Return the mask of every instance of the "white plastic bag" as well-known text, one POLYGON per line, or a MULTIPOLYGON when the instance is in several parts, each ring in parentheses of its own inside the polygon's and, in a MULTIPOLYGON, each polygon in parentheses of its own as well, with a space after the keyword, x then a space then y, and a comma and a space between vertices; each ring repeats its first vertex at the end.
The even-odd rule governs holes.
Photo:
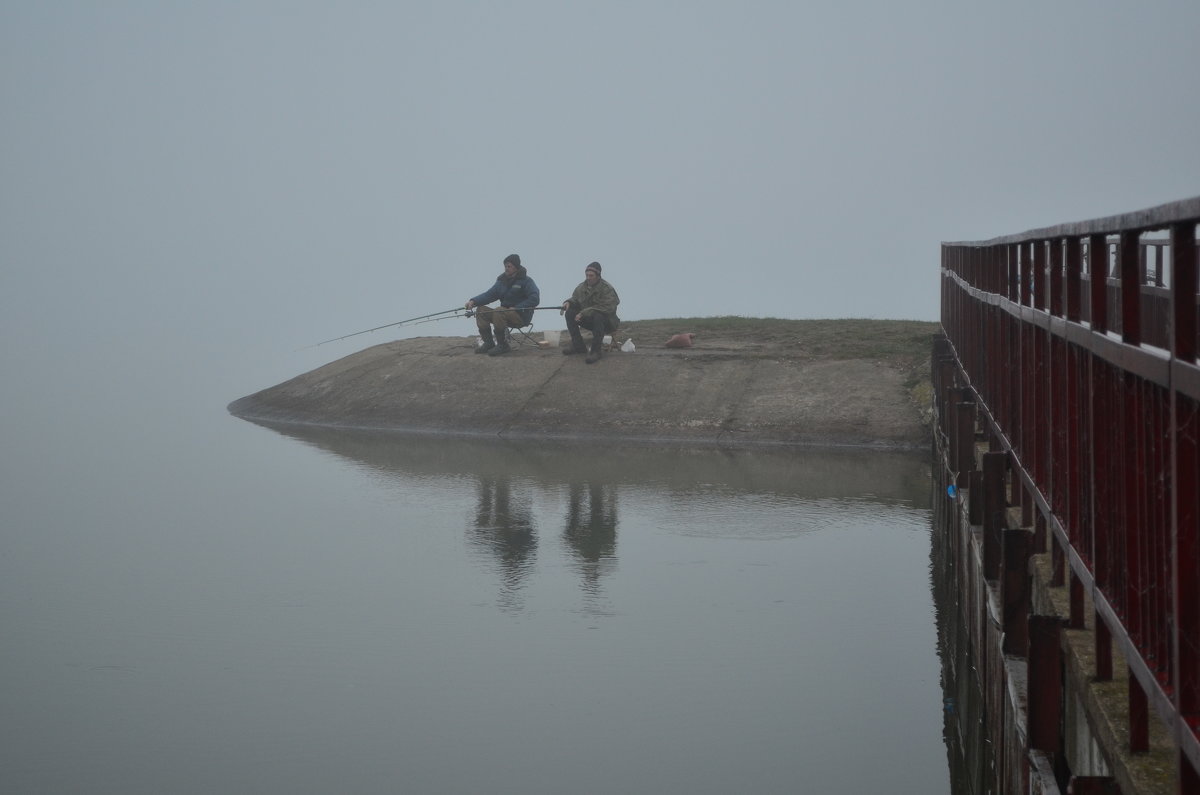
POLYGON ((620 351, 627 353, 631 353, 635 351, 635 346, 631 338, 628 338, 621 346, 620 351))

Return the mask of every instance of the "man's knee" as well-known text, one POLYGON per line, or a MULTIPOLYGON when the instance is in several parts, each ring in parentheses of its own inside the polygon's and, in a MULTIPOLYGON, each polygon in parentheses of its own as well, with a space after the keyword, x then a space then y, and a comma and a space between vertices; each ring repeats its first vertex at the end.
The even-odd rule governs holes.
POLYGON ((489 327, 496 323, 498 318, 503 314, 489 307, 480 307, 476 312, 476 318, 477 324, 480 329, 489 327))

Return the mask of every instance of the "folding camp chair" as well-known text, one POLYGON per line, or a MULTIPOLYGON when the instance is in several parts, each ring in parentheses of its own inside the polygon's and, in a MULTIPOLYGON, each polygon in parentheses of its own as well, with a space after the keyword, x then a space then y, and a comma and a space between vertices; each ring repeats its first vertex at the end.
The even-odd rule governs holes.
POLYGON ((527 346, 537 346, 537 341, 534 336, 533 322, 532 320, 527 325, 518 327, 509 326, 507 330, 507 336, 510 346, 524 347, 527 346))

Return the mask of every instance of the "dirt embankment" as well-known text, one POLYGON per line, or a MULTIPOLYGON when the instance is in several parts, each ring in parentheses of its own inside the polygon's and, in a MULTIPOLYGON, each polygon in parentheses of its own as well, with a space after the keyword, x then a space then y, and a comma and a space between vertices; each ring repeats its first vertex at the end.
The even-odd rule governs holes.
POLYGON ((913 448, 928 445, 929 355, 937 324, 913 321, 833 320, 803 321, 739 318, 692 318, 630 322, 617 333, 613 348, 632 337, 636 352, 611 351, 598 364, 586 365, 582 356, 562 356, 559 347, 522 346, 503 356, 475 356, 471 337, 428 337, 381 343, 229 404, 231 414, 265 424, 299 424, 517 438, 596 438, 617 441, 670 441, 715 445, 796 444, 913 448), (677 332, 695 332, 694 348, 664 348, 664 341, 677 332))

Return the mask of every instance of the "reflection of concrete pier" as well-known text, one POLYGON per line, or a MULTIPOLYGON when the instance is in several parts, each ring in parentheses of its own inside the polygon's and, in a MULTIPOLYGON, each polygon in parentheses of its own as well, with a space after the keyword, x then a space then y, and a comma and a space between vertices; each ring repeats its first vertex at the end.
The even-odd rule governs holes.
POLYGON ((672 490, 686 490, 707 479, 716 478, 733 489, 758 494, 780 493, 819 498, 859 498, 866 490, 879 503, 903 502, 910 505, 914 494, 927 495, 928 473, 927 454, 904 450, 865 451, 847 448, 811 450, 775 446, 721 451, 689 445, 673 445, 660 441, 654 444, 608 444, 598 440, 589 441, 589 449, 612 451, 613 455, 579 456, 577 443, 553 440, 506 440, 450 436, 415 435, 309 425, 257 422, 280 433, 346 459, 373 472, 403 476, 438 477, 473 472, 481 478, 528 480, 543 487, 558 488, 575 483, 604 483, 615 487, 655 485, 672 490))
MULTIPOLYGON (((941 276, 944 338, 935 345, 933 372, 936 454, 935 546, 961 612, 993 754, 985 762, 995 774, 982 780, 983 791, 1007 793, 1200 793, 1200 492, 1196 488, 1200 469, 1200 371, 1197 367, 1198 198, 1128 214, 974 243, 944 244, 941 276)), ((973 730, 959 721, 960 737, 973 730)))

